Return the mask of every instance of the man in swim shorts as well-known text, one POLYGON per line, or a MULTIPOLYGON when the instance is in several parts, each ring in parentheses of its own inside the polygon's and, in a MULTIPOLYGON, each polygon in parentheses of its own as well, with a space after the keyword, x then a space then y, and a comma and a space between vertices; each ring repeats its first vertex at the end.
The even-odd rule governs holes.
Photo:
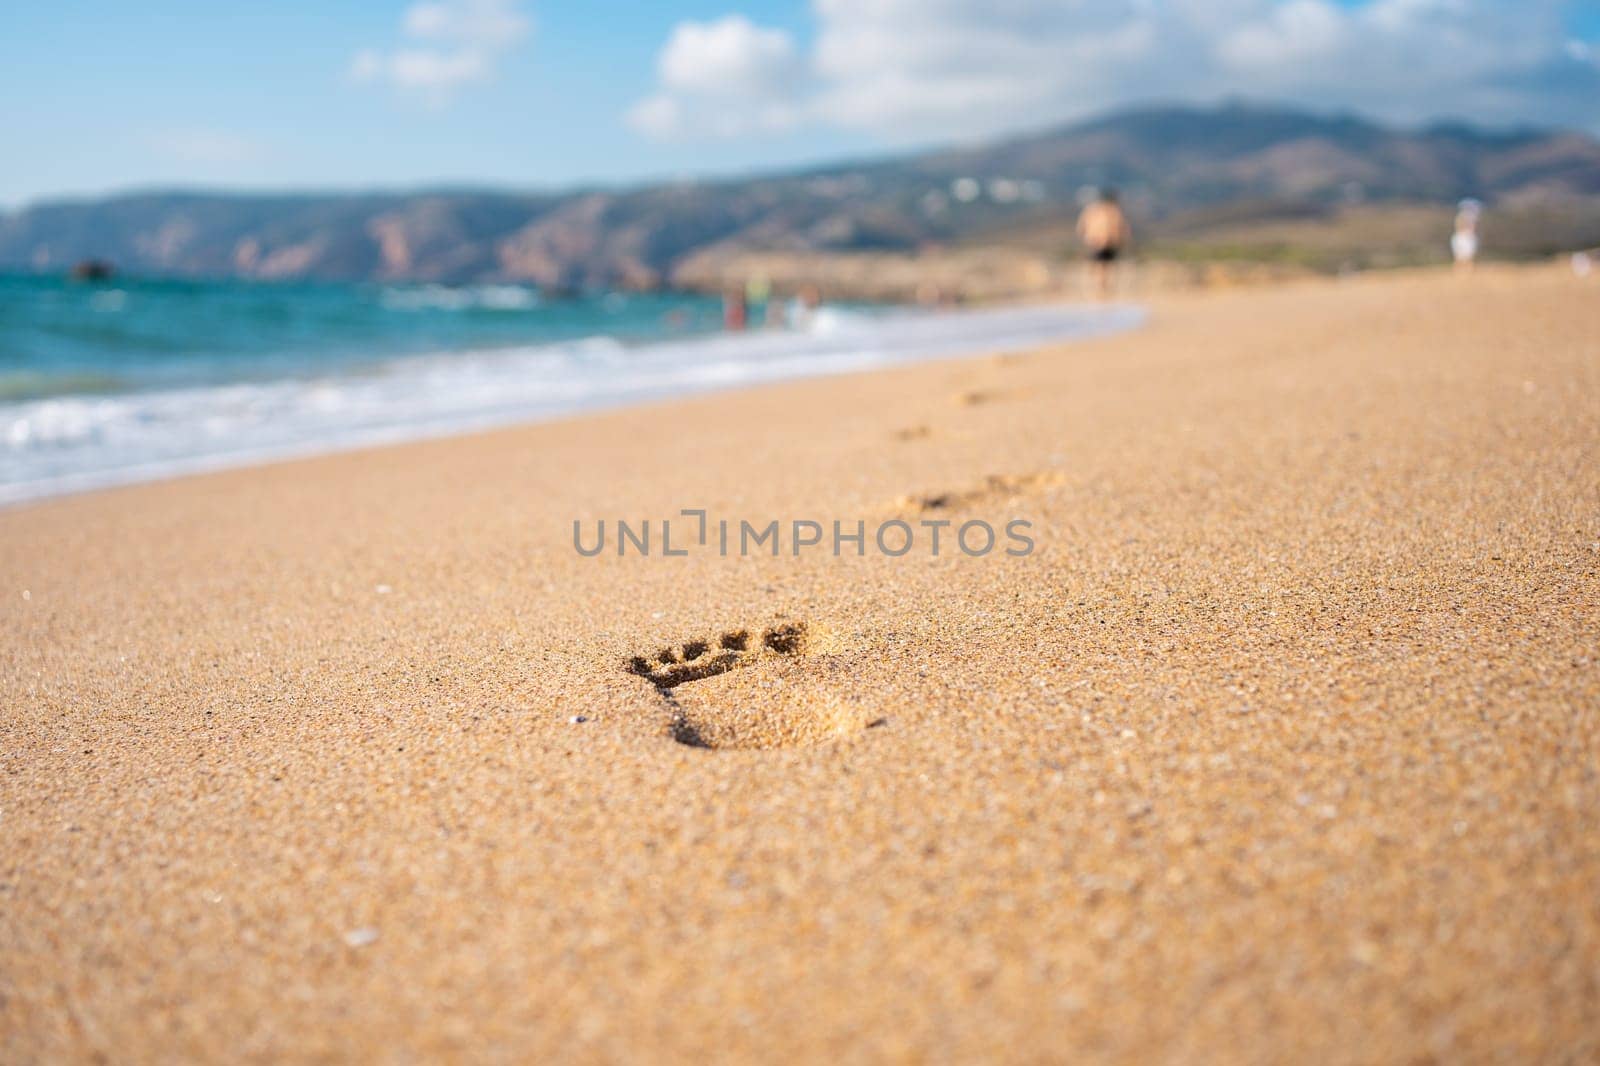
POLYGON ((1077 221, 1077 233, 1089 255, 1092 275, 1097 295, 1102 299, 1110 296, 1113 265, 1131 238, 1131 229, 1112 189, 1106 188, 1101 190, 1097 198, 1085 207, 1077 221))

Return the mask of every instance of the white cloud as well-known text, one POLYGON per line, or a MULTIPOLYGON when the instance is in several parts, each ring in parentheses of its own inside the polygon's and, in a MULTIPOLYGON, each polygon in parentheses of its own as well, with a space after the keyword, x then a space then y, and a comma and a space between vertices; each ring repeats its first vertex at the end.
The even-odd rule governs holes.
POLYGON ((1328 0, 812 0, 816 40, 803 51, 787 32, 759 27, 740 16, 676 26, 660 55, 658 91, 629 112, 633 126, 657 137, 727 136, 813 124, 862 129, 892 139, 947 138, 1032 127, 1143 100, 1211 101, 1230 94, 1283 100, 1326 109, 1353 107, 1405 122, 1449 114, 1484 121, 1597 122, 1590 98, 1600 88, 1587 46, 1575 47, 1563 26, 1565 14, 1578 0, 1376 0, 1350 7, 1328 0))
POLYGON ((694 133, 728 136, 788 129, 802 119, 803 65, 793 38, 784 31, 760 27, 738 14, 707 22, 684 21, 675 26, 657 61, 660 91, 636 104, 627 115, 630 125, 647 134, 664 139, 694 133))
POLYGON ((659 93, 638 102, 630 109, 626 116, 628 123, 638 131, 659 139, 669 139, 682 135, 687 131, 683 108, 675 97, 664 93, 659 93))
POLYGON ((787 89, 796 65, 796 47, 791 37, 783 31, 758 27, 742 16, 733 15, 708 23, 682 22, 675 28, 658 62, 662 83, 668 89, 689 92, 712 92, 731 91, 764 94, 787 89))
POLYGON ((999 0, 989 4, 963 0, 817 0, 814 6, 820 22, 815 52, 816 68, 824 86, 816 102, 818 117, 825 121, 913 137, 943 131, 960 134, 1045 122, 1061 117, 1062 108, 1116 83, 1124 70, 1141 63, 1156 45, 1160 20, 1141 2, 1058 3, 999 0))
POLYGON ((1346 41, 1351 30, 1350 22, 1336 6, 1323 0, 1288 0, 1259 19, 1246 22, 1221 38, 1217 52, 1224 63, 1242 71, 1264 68, 1270 70, 1320 57, 1336 50, 1346 41))
POLYGON ((490 81, 501 59, 528 35, 532 20, 520 10, 517 0, 422 0, 405 9, 401 28, 407 44, 388 50, 368 48, 356 52, 348 71, 354 81, 370 83, 381 82, 417 94, 435 106, 445 104, 460 87, 490 81))
POLYGON ((178 162, 200 166, 232 166, 259 161, 265 154, 264 148, 258 141, 246 136, 223 130, 200 128, 176 128, 156 131, 144 138, 153 150, 178 162))

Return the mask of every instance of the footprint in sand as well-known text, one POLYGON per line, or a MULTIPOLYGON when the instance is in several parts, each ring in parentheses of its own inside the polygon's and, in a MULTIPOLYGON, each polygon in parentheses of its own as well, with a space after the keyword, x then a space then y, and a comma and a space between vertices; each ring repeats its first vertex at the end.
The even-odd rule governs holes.
POLYGON ((900 497, 895 503, 894 510, 921 513, 962 510, 987 503, 1034 495, 1061 483, 1065 478, 1058 472, 1042 472, 1025 475, 989 475, 983 482, 963 489, 900 497))
POLYGON ((894 438, 901 442, 910 442, 927 439, 932 436, 932 430, 928 425, 919 425, 903 428, 894 433, 894 438))
POLYGON ((755 662, 765 652, 776 654, 796 654, 803 641, 806 628, 798 623, 768 629, 754 645, 749 630, 736 630, 723 633, 715 641, 695 640, 663 648, 652 657, 636 656, 629 663, 633 672, 649 680, 664 693, 669 693, 678 686, 711 677, 755 662))
POLYGON ((955 394, 953 400, 957 405, 966 407, 981 406, 994 402, 1004 397, 1004 391, 991 389, 971 389, 955 394))
POLYGON ((802 622, 786 622, 755 633, 747 629, 729 630, 713 638, 692 640, 630 659, 628 669, 652 684, 671 710, 670 735, 681 744, 702 748, 770 748, 819 743, 847 736, 881 720, 848 699, 850 667, 837 640, 829 630, 802 622))

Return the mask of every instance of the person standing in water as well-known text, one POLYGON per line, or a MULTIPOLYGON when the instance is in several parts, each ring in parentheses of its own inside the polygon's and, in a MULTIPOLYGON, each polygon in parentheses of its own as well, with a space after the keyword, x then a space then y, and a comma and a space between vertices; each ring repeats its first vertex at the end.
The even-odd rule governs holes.
POLYGON ((723 326, 726 331, 743 331, 748 323, 748 306, 745 287, 740 286, 730 286, 724 291, 723 302, 723 326))
POLYGON ((1458 273, 1471 273, 1479 247, 1477 228, 1483 205, 1477 200, 1469 198, 1461 200, 1458 206, 1451 243, 1452 256, 1458 273))
POLYGON ((1091 271, 1097 295, 1102 299, 1110 297, 1113 265, 1131 239, 1131 228, 1118 202, 1116 192, 1110 188, 1103 188, 1095 200, 1084 208, 1077 222, 1077 233, 1088 252, 1091 271))

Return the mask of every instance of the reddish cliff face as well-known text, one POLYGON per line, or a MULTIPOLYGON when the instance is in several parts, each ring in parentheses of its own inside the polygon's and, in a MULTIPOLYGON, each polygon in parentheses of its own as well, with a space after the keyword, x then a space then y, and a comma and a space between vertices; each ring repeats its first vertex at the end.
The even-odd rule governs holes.
POLYGON ((503 240, 496 246, 496 260, 501 273, 509 277, 527 280, 546 287, 563 288, 601 279, 589 277, 593 273, 603 273, 602 260, 605 256, 605 245, 613 236, 606 231, 606 213, 612 198, 604 193, 581 196, 537 219, 503 240))
POLYGON ((366 226, 367 235, 376 243, 379 259, 377 274, 380 279, 441 280, 492 273, 496 264, 497 228, 480 224, 468 207, 445 197, 424 197, 373 218, 366 226))

